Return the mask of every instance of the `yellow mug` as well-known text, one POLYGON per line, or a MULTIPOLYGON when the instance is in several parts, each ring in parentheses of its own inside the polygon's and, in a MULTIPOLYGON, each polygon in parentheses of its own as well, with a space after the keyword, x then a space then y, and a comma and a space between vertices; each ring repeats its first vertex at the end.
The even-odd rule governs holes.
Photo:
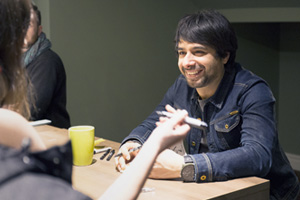
POLYGON ((79 166, 84 166, 89 165, 91 164, 93 159, 94 143, 95 128, 92 126, 73 126, 68 129, 69 137, 71 141, 72 145, 73 159, 73 164, 79 166))

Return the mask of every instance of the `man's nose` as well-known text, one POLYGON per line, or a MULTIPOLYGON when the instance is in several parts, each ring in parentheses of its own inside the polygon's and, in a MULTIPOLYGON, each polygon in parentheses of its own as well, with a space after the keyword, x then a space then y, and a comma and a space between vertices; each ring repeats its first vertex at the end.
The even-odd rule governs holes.
POLYGON ((195 65, 196 63, 194 57, 191 53, 187 53, 184 58, 183 61, 183 67, 188 68, 189 68, 195 65))

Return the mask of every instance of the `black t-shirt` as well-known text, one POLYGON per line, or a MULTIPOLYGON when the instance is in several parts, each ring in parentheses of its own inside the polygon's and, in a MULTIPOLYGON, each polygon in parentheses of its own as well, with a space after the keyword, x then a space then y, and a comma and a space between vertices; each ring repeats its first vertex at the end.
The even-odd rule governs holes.
POLYGON ((71 184, 72 166, 72 154, 71 143, 69 142, 62 146, 56 146, 43 152, 29 152, 29 144, 25 145, 21 150, 17 150, 0 145, 0 196, 1 200, 12 200, 10 199, 19 200, 36 200, 34 199, 43 200, 63 199, 66 200, 90 200, 91 198, 73 189, 71 184))

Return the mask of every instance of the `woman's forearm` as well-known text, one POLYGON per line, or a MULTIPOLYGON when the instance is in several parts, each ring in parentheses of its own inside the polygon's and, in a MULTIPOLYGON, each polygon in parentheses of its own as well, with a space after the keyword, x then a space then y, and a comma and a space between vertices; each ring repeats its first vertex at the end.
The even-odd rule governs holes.
POLYGON ((147 141, 134 160, 130 165, 123 173, 109 188, 101 197, 100 199, 136 199, 150 172, 154 163, 156 158, 160 151, 159 147, 154 145, 147 141), (116 193, 116 187, 118 191, 116 193))

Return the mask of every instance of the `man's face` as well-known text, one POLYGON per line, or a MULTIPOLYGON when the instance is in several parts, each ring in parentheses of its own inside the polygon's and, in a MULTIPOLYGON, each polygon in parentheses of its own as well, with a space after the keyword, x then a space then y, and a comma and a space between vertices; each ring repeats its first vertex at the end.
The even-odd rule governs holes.
POLYGON ((221 58, 216 55, 216 50, 208 46, 203 45, 196 43, 192 43, 182 40, 178 44, 178 65, 179 69, 186 79, 189 86, 193 88, 206 88, 217 87, 221 80, 223 76, 224 72, 224 65, 227 61, 229 56, 225 58, 221 58))
POLYGON ((38 25, 37 17, 36 16, 32 10, 31 12, 30 19, 30 23, 28 28, 27 31, 26 35, 24 39, 24 43, 23 46, 22 51, 25 52, 36 42, 41 32, 41 26, 38 25))

